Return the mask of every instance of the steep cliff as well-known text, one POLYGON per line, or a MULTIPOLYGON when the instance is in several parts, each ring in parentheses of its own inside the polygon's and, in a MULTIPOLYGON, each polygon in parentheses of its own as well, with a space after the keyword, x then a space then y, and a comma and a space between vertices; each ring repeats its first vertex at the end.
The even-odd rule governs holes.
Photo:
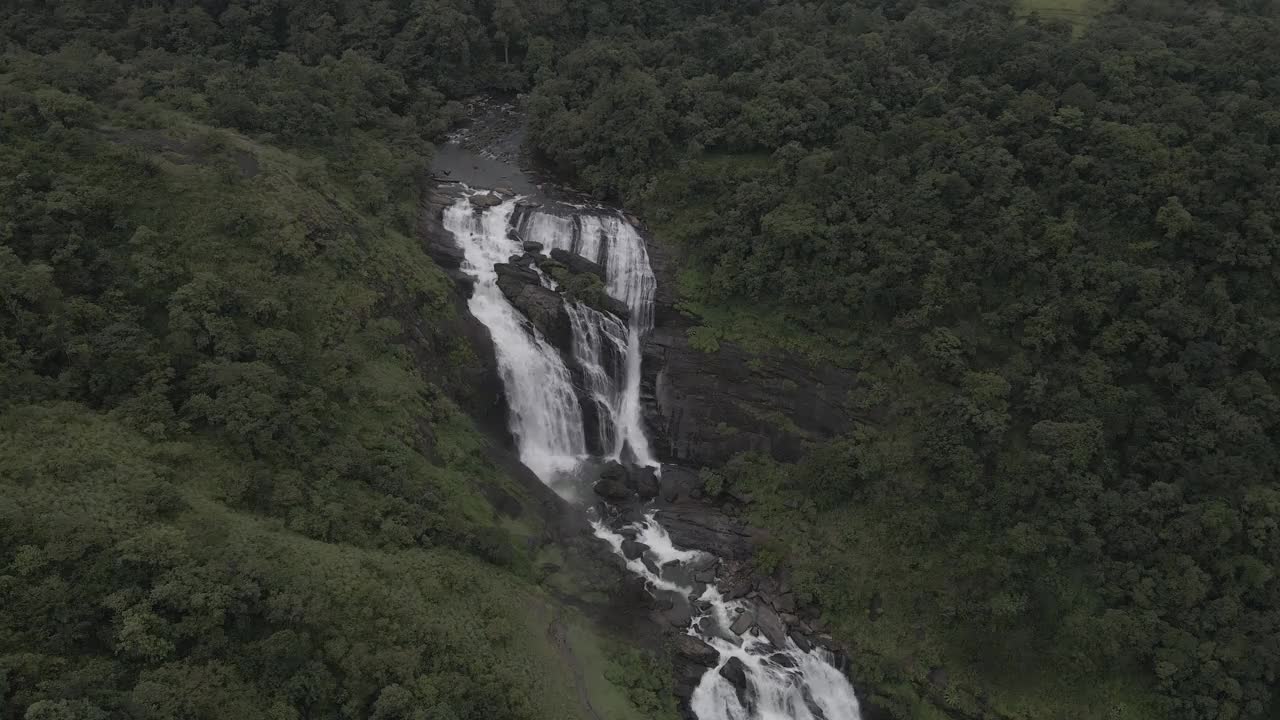
POLYGON ((654 447, 664 461, 694 466, 717 466, 743 451, 763 451, 780 460, 797 460, 805 442, 845 433, 856 420, 846 400, 857 379, 854 372, 830 366, 816 366, 797 356, 754 354, 731 342, 720 342, 713 352, 694 348, 687 331, 697 322, 678 308, 676 295, 678 256, 656 236, 647 234, 646 241, 657 284, 655 327, 646 343, 642 391, 646 419, 654 447))

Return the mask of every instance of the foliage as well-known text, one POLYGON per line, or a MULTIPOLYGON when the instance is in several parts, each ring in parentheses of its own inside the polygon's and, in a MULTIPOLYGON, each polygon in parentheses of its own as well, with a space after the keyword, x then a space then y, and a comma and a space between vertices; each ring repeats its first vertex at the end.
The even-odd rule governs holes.
MULTIPOLYGON (((528 540, 544 536, 539 517, 502 518, 486 498, 491 491, 529 501, 496 464, 458 403, 468 399, 467 354, 451 286, 414 237, 419 180, 434 138, 453 116, 444 93, 524 82, 495 55, 487 17, 464 3, 138 3, 86 0, 70 4, 16 3, 0 21, 0 313, 0 717, 183 717, 562 718, 583 715, 577 682, 546 638, 548 598, 533 583, 528 540)), ((524 40, 502 16, 513 54, 524 40)))
POLYGON ((670 667, 650 651, 615 644, 607 648, 609 662, 604 674, 616 687, 623 688, 629 701, 644 717, 654 720, 674 720, 677 716, 671 680, 670 667))
MULTIPOLYGON (((769 343, 768 324, 743 322, 742 314, 784 315, 794 329, 779 343, 856 368, 863 380, 856 403, 880 423, 815 451, 777 486, 781 497, 808 498, 825 542, 796 553, 834 564, 869 547, 838 524, 893 528, 896 565, 859 584, 894 583, 886 573, 934 573, 950 582, 917 581, 933 592, 905 605, 903 624, 922 623, 974 666, 973 684, 1032 687, 1053 673, 1067 673, 1079 688, 1117 668, 1160 718, 1267 718, 1275 713, 1274 679, 1280 670, 1280 554, 1275 480, 1278 470, 1276 225, 1280 191, 1280 27, 1274 3, 1120 2, 1080 31, 998 2, 905 2, 688 4, 622 36, 600 36, 560 58, 556 79, 536 84, 529 102, 533 142, 599 194, 621 196, 645 207, 662 241, 676 243, 690 278, 685 307, 703 313, 691 340, 708 351, 727 340, 769 343), (634 117, 619 120, 622 88, 634 117), (934 563, 938 546, 947 548, 951 563, 934 563)), ((855 640, 868 632, 864 610, 838 599, 836 578, 825 595, 855 640)))

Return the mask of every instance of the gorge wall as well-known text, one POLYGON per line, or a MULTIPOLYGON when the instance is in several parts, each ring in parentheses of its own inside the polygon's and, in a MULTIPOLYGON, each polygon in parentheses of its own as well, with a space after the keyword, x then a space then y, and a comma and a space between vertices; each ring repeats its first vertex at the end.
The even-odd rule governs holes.
POLYGON ((806 441, 818 440, 848 432, 857 419, 847 400, 857 378, 852 371, 830 366, 817 366, 797 356, 752 354, 733 342, 722 341, 713 353, 694 348, 688 333, 698 322, 678 308, 676 295, 678 258, 673 249, 664 247, 660 237, 644 234, 657 283, 655 322, 644 349, 643 397, 645 417, 654 448, 662 460, 694 467, 717 467, 739 452, 760 451, 784 461, 797 460, 806 441))

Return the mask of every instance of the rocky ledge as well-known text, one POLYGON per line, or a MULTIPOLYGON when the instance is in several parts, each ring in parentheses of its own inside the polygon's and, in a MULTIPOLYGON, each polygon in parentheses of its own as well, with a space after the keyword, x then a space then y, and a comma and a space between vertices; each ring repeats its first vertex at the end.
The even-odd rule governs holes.
POLYGON ((855 372, 829 365, 813 364, 799 357, 783 354, 754 354, 731 342, 721 341, 713 352, 694 348, 688 333, 698 322, 678 309, 675 294, 678 259, 655 238, 647 234, 645 238, 658 289, 655 301, 655 326, 644 347, 644 372, 642 388, 645 416, 653 444, 664 461, 694 466, 719 466, 739 452, 762 451, 784 461, 797 460, 805 442, 847 433, 861 419, 847 401, 858 380, 855 372))

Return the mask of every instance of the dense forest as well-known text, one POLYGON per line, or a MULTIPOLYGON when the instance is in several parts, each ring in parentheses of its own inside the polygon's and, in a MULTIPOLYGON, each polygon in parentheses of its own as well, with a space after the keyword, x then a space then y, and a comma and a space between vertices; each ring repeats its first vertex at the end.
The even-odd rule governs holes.
POLYGON ((780 532, 778 556, 794 560, 852 642, 904 659, 914 651, 996 692, 996 705, 1020 717, 1080 717, 1078 700, 1095 697, 1089 716, 1216 719, 1276 717, 1280 651, 1280 451, 1276 385, 1280 363, 1276 254, 1280 249, 1280 24, 1275 3, 1161 1, 1120 3, 1082 28, 1025 16, 1001 2, 756 3, 679 17, 659 32, 626 32, 593 41, 562 58, 529 99, 536 143, 585 185, 641 204, 663 240, 677 243, 690 263, 682 287, 689 308, 704 315, 696 334, 709 350, 722 339, 789 351, 857 370, 862 388, 847 400, 869 419, 857 433, 820 447, 791 469, 748 457, 720 475, 763 497, 756 515, 780 532))
MULTIPOLYGON (((942 705, 973 715, 977 697, 1007 717, 1220 720, 1277 717, 1280 664, 1280 310, 1274 254, 1280 251, 1280 5, 1264 0, 1120 0, 1084 25, 1044 19, 1004 0, 695 1, 657 0, 15 1, 0 17, 0 691, 0 718, 207 717, 566 718, 542 635, 549 609, 526 538, 540 531, 498 518, 482 489, 509 486, 465 412, 467 347, 449 333, 457 313, 445 278, 412 239, 417 196, 433 142, 459 118, 459 100, 480 91, 524 93, 531 147, 576 185, 641 210, 656 236, 687 260, 679 291, 706 349, 726 341, 856 371, 860 389, 846 401, 868 419, 854 434, 814 445, 795 466, 747 455, 718 471, 723 485, 752 491, 751 518, 775 530, 764 564, 785 562, 851 648, 855 671, 887 688, 936 664, 952 674, 942 705), (437 362, 424 367, 405 346, 406 318, 420 319, 437 362)), ((889 709, 924 718, 907 699, 889 709)))
POLYGON ((475 359, 460 332, 453 287, 414 235, 421 180, 435 139, 457 111, 448 98, 514 84, 488 13, 447 4, 104 2, 9 2, 0 17, 0 498, 0 717, 36 720, 111 718, 585 718, 580 684, 547 627, 571 638, 596 704, 618 718, 662 717, 672 703, 644 654, 615 648, 543 590, 546 527, 535 512, 511 517, 511 502, 538 505, 490 456, 489 443, 466 414, 475 359))

